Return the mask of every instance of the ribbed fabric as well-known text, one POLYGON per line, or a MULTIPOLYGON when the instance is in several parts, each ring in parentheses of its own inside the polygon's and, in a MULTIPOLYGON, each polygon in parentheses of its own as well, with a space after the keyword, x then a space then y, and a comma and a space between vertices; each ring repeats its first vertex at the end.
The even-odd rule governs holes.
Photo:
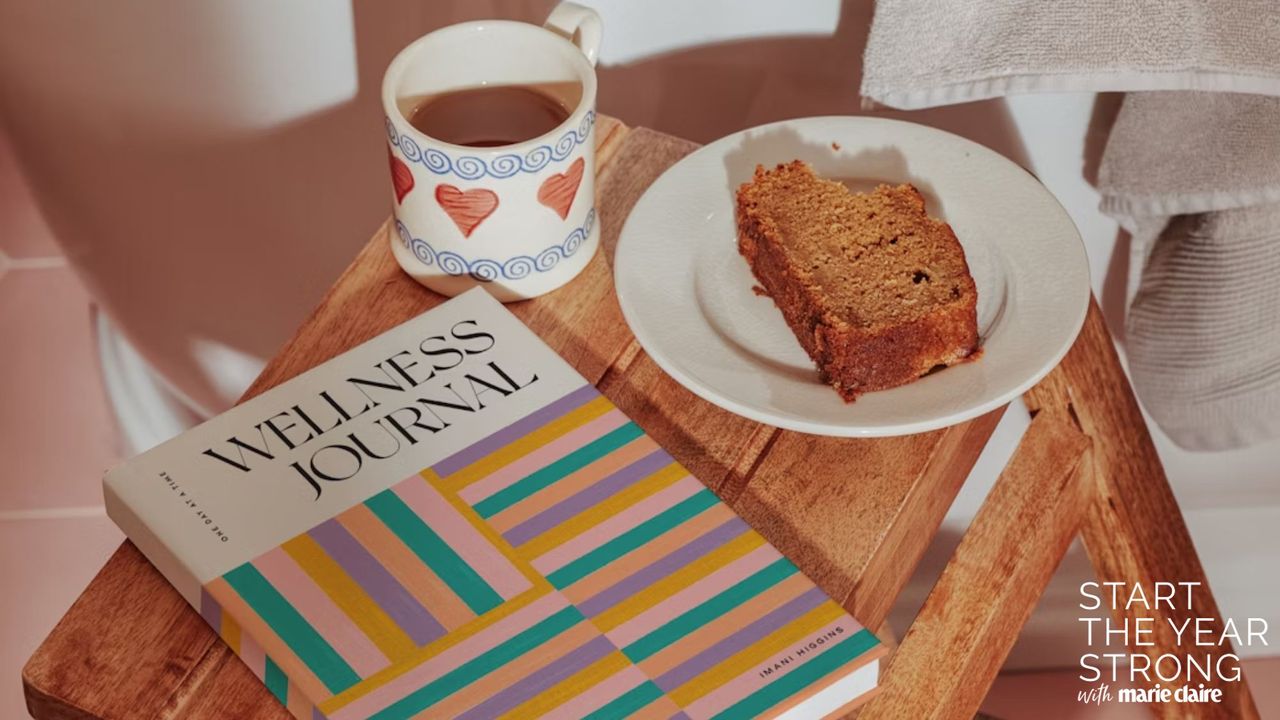
POLYGON ((1246 446, 1280 436, 1280 234, 1280 98, 1231 93, 1153 92, 1126 94, 1098 170, 1103 211, 1117 218, 1132 236, 1126 345, 1135 387, 1145 407, 1175 443, 1191 449, 1216 450, 1246 446))
POLYGON ((1244 446, 1280 436, 1280 203, 1174 218, 1160 236, 1142 275, 1142 284, 1131 305, 1128 320, 1127 347, 1134 384, 1152 416, 1179 445, 1194 449, 1221 449, 1244 446))
POLYGON ((865 55, 862 95, 887 106, 909 109, 957 103, 1014 93, 1084 91, 1199 90, 1280 95, 1280 29, 1273 0, 1161 0, 987 0, 878 0, 865 55))

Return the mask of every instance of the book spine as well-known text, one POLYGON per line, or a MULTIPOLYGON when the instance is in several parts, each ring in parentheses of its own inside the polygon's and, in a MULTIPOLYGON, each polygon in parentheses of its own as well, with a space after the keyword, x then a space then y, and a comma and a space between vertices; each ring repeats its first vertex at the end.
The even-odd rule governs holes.
POLYGON ((241 622, 218 605, 204 588, 194 573, 160 541, 155 532, 121 494, 111 477, 104 484, 104 503, 108 515, 125 533, 128 538, 159 571, 211 628, 267 687, 292 715, 300 720, 323 720, 323 715, 316 711, 312 703, 269 656, 253 633, 245 631, 241 622))
POLYGON ((131 541, 195 609, 200 608, 201 583, 189 567, 178 558, 159 538, 157 534, 118 489, 126 484, 118 474, 113 474, 104 481, 104 503, 108 517, 116 523, 131 541))

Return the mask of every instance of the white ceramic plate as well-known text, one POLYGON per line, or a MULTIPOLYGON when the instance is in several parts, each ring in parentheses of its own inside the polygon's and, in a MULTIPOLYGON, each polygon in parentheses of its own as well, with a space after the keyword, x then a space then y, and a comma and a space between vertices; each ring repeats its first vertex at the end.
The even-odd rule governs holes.
POLYGON ((1055 198, 1026 171, 987 148, 944 131, 905 122, 865 117, 814 117, 766 125, 725 137, 696 151, 667 170, 642 196, 624 225, 615 256, 616 288, 623 312, 637 339, 659 366, 695 394, 730 411, 764 423, 803 432, 837 436, 884 436, 917 433, 961 422, 1008 403, 1044 376, 1067 352, 1082 325, 1089 301, 1089 270, 1083 245, 1075 226, 1055 198), (768 166, 798 158, 809 162, 821 176, 843 180, 855 190, 868 190, 878 183, 911 182, 926 196, 928 213, 950 223, 963 246, 978 289, 978 321, 984 354, 978 361, 951 367, 899 388, 866 394, 847 404, 819 376, 770 299, 752 294, 755 280, 736 247, 734 190, 761 164, 768 166))

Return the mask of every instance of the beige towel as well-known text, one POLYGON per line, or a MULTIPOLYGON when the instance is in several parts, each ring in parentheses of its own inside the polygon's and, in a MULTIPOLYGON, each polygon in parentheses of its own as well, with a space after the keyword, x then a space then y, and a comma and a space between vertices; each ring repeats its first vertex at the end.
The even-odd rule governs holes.
POLYGON ((1142 274, 1142 282, 1127 317, 1127 348, 1133 382, 1148 411, 1174 441, 1189 449, 1221 449, 1245 446, 1280 436, 1280 203, 1176 217, 1163 231, 1142 274))
POLYGON ((906 110, 1025 92, 1168 90, 1202 90, 1280 95, 1280 12, 1272 0, 989 0, 878 0, 865 54, 862 94, 878 103, 906 110))
POLYGON ((998 0, 878 0, 864 60, 863 95, 871 101, 907 110, 1022 92, 1128 90, 1108 141, 1098 176, 1103 210, 1117 218, 1132 236, 1126 345, 1135 386, 1145 407, 1176 443, 1194 449, 1228 449, 1280 436, 1280 98, 1280 65, 1280 11, 1273 0, 998 0))
MULTIPOLYGON (((1280 201, 1280 98, 1244 94, 1193 92, 1150 92, 1125 95, 1111 132, 1099 172, 1099 189, 1103 196, 1102 211, 1122 219, 1145 218, 1214 211, 1280 201)), ((1280 5, 1275 14, 1280 19, 1280 5)))
POLYGON ((1175 443, 1191 449, 1222 449, 1244 446, 1280 436, 1280 98, 1224 93, 1152 92, 1126 95, 1114 125, 1098 173, 1103 209, 1118 218, 1132 236, 1130 295, 1126 345, 1135 386, 1147 409, 1175 443))

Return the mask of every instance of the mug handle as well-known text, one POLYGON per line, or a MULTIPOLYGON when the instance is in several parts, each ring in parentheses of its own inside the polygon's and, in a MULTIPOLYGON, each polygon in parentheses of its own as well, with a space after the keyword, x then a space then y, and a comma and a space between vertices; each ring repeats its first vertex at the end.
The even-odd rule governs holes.
POLYGON ((544 24, 545 28, 562 36, 574 43, 583 53, 592 66, 596 65, 602 33, 602 21, 595 10, 573 2, 561 2, 550 14, 544 24))

